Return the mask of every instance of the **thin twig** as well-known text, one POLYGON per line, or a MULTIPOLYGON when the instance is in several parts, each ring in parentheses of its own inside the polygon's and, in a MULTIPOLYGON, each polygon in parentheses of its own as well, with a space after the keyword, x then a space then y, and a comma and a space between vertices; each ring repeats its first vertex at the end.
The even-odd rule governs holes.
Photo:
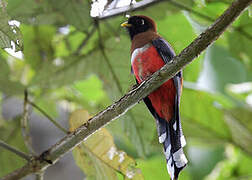
POLYGON ((77 55, 80 54, 80 53, 83 48, 87 43, 94 33, 96 29, 96 27, 97 26, 93 25, 91 30, 86 35, 86 37, 78 47, 76 51, 73 53, 77 55))
POLYGON ((67 134, 69 132, 64 128, 56 121, 42 109, 37 105, 31 101, 30 100, 26 101, 33 107, 39 111, 41 113, 52 123, 58 128, 62 131, 67 134))
POLYGON ((83 55, 84 54, 76 56, 75 55, 75 59, 71 61, 71 62, 59 69, 54 72, 53 71, 53 75, 60 75, 58 74, 63 73, 73 66, 81 62, 82 60, 90 55, 92 54, 90 53, 94 53, 97 49, 98 51, 98 48, 94 48, 87 53, 83 55))
POLYGON ((41 171, 37 173, 36 174, 35 180, 43 180, 44 178, 44 171, 41 171))
POLYGON ((102 44, 102 39, 99 27, 98 28, 99 41, 100 49, 107 65, 109 70, 110 70, 111 73, 113 78, 115 81, 117 87, 120 93, 123 94, 123 90, 120 84, 119 80, 116 75, 110 62, 108 57, 107 56, 105 52, 103 42, 102 44))
MULTIPOLYGON (((107 26, 111 32, 116 36, 114 37, 119 37, 120 35, 120 31, 116 30, 112 27, 111 26, 108 22, 108 21, 105 20, 104 22, 105 26, 107 26)), ((122 27, 117 27, 120 28, 122 27)))
POLYGON ((242 27, 232 27, 234 30, 238 32, 242 35, 248 39, 252 41, 252 35, 251 35, 245 31, 244 30, 242 27))
MULTIPOLYGON (((228 26, 240 15, 243 10, 251 4, 252 0, 235 0, 225 12, 208 28, 202 33, 187 47, 177 56, 172 59, 171 62, 163 66, 160 70, 156 72, 138 86, 131 90, 119 100, 101 112, 94 116, 73 132, 67 135, 54 145, 44 152, 38 157, 33 159, 24 166, 2 178, 2 180, 13 180, 20 179, 29 174, 38 172, 42 169, 44 170, 52 164, 47 162, 56 163, 61 157, 83 141, 96 131, 111 121, 121 116, 145 97, 152 92, 169 79, 173 77, 179 71, 191 62, 221 35, 228 26)), ((251 148, 247 150, 252 154, 251 148)))
POLYGON ((1 140, 0 141, 0 147, 1 147, 10 151, 11 152, 12 152, 24 159, 28 161, 32 160, 31 159, 31 157, 23 152, 22 152, 19 150, 9 145, 1 140))
POLYGON ((23 111, 23 115, 21 119, 21 123, 22 135, 23 135, 25 144, 29 151, 32 155, 35 155, 35 153, 32 147, 32 144, 30 134, 29 121, 28 123, 29 119, 29 115, 28 98, 28 93, 27 89, 25 89, 24 94, 24 98, 23 111))
MULTIPOLYGON (((25 141, 26 146, 28 149, 30 153, 30 154, 35 156, 36 154, 32 146, 31 140, 29 127, 28 124, 29 118, 29 114, 28 110, 29 110, 28 104, 30 104, 28 98, 28 91, 29 90, 25 89, 24 94, 24 99, 23 116, 21 121, 22 131, 25 141)), ((36 180, 43 180, 43 170, 40 171, 40 172, 36 174, 36 180)), ((31 159, 32 158, 28 159, 31 160, 31 159)))
POLYGON ((180 9, 186 10, 187 11, 197 16, 206 20, 210 22, 213 22, 215 19, 209 16, 204 14, 197 11, 196 11, 190 7, 187 6, 181 3, 179 3, 175 1, 171 0, 167 0, 167 2, 168 2, 172 5, 180 9))

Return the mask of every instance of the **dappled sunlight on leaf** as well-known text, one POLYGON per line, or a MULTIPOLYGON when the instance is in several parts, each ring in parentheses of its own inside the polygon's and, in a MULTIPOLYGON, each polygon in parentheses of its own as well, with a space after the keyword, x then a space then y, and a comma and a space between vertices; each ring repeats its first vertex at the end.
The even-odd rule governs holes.
POLYGON ((11 48, 17 51, 23 50, 23 42, 22 35, 19 28, 15 25, 10 25, 9 22, 11 19, 6 12, 6 10, 5 8, 0 6, 0 48, 11 48))

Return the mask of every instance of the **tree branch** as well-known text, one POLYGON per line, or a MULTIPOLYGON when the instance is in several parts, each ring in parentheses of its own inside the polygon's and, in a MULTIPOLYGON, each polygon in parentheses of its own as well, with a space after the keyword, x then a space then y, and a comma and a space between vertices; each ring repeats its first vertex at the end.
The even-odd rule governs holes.
POLYGON ((84 140, 93 133, 114 119, 115 119, 122 115, 150 93, 160 86, 166 81, 171 78, 180 70, 186 66, 222 34, 225 29, 235 20, 246 7, 248 7, 252 0, 235 0, 232 4, 206 31, 201 34, 187 47, 177 56, 172 59, 171 63, 167 64, 149 78, 143 82, 138 86, 130 91, 119 100, 107 108, 103 111, 99 113, 92 118, 86 123, 77 129, 73 132, 66 136, 38 157, 34 157, 31 161, 21 168, 16 170, 13 172, 2 178, 2 180, 14 180, 19 179, 29 174, 38 172, 42 169, 45 169, 52 164, 48 163, 49 162, 55 163, 66 153, 73 149, 73 148, 84 140))
POLYGON ((52 123, 59 129, 63 132, 67 134, 69 132, 64 128, 56 121, 42 109, 37 105, 28 99, 27 100, 27 101, 30 105, 36 109, 41 113, 52 123))
MULTIPOLYGON (((24 141, 31 155, 35 156, 36 153, 35 152, 32 146, 30 134, 29 125, 29 114, 28 110, 29 110, 28 104, 30 103, 31 104, 28 99, 28 91, 29 90, 25 89, 24 94, 23 115, 23 116, 21 120, 22 133, 24 138, 24 141)), ((37 172, 35 176, 36 180, 43 180, 43 173, 42 171, 38 173, 37 172)), ((24 154, 23 156, 21 151, 21 155, 19 151, 19 155, 24 157, 24 154)), ((26 160, 29 161, 31 159, 30 156, 29 159, 26 160)), ((16 153, 18 153, 14 151, 14 150, 12 151, 16 153)))
POLYGON ((24 91, 24 97, 23 110, 23 114, 21 120, 21 125, 22 133, 24 140, 25 144, 29 151, 32 155, 35 155, 35 153, 32 147, 32 143, 30 135, 29 118, 29 114, 28 110, 29 112, 28 101, 28 92, 26 88, 24 91))
POLYGON ((43 180, 44 178, 44 172, 42 170, 40 173, 39 171, 36 175, 35 180, 43 180))
POLYGON ((10 151, 14 153, 24 159, 28 161, 31 159, 31 156, 28 155, 23 152, 22 152, 11 146, 7 144, 1 140, 0 141, 0 147, 5 148, 5 149, 10 151))
POLYGON ((76 51, 73 53, 76 55, 80 54, 80 53, 83 48, 84 46, 85 48, 85 46, 96 30, 96 27, 97 26, 93 25, 91 31, 86 34, 86 38, 84 38, 84 39, 78 47, 76 51))
POLYGON ((131 4, 131 5, 119 8, 116 8, 112 10, 109 10, 106 14, 106 11, 104 11, 103 15, 96 17, 99 19, 107 19, 112 17, 115 16, 131 11, 133 11, 138 10, 138 9, 147 7, 153 4, 158 3, 164 0, 143 0, 134 4, 131 4))

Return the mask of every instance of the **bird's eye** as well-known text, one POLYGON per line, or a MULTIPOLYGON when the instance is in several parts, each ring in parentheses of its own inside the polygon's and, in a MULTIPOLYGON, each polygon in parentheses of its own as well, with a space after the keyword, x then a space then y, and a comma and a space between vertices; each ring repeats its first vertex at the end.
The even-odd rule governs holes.
POLYGON ((145 23, 144 19, 137 19, 136 22, 137 25, 144 25, 145 23))

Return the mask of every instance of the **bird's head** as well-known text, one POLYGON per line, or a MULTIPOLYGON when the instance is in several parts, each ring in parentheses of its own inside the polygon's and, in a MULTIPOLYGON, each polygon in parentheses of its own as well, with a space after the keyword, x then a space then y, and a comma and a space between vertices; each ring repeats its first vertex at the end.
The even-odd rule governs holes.
POLYGON ((146 16, 139 15, 137 16, 132 16, 125 22, 120 25, 128 30, 131 40, 133 39, 135 35, 148 31, 151 31, 156 32, 156 25, 154 21, 150 18, 146 16))

